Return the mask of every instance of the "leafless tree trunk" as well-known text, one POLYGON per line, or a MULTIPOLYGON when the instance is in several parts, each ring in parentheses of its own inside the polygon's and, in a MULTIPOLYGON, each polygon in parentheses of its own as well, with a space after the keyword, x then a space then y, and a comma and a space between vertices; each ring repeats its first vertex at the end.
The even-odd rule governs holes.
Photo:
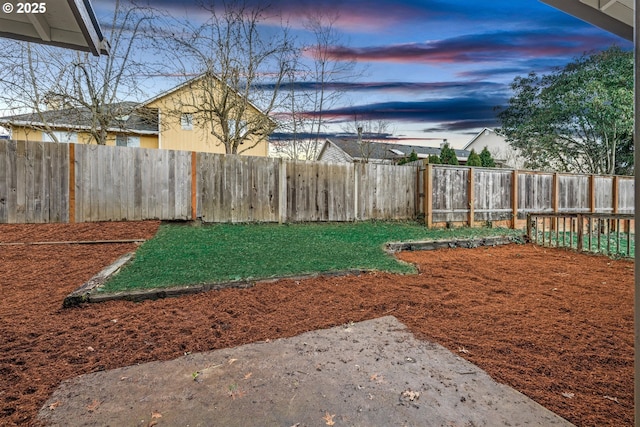
POLYGON ((363 120, 354 115, 354 120, 343 127, 343 131, 349 134, 356 135, 362 160, 363 162, 368 163, 374 151, 375 144, 384 144, 385 147, 382 159, 390 159, 393 157, 388 149, 393 147, 393 143, 389 142, 388 138, 393 133, 391 124, 387 121, 383 120, 363 120))

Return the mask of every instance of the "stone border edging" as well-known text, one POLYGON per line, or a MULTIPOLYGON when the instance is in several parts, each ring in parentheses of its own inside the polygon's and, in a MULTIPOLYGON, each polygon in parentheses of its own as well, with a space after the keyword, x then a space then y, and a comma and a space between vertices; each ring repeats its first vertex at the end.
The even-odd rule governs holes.
MULTIPOLYGON (((514 243, 518 240, 513 236, 502 236, 498 237, 492 237, 473 239, 449 240, 436 240, 409 242, 389 243, 385 245, 385 249, 390 253, 394 253, 402 251, 433 250, 449 248, 473 248, 485 246, 496 246, 514 243)), ((527 237, 522 237, 525 242, 527 237)))
MULTIPOLYGON (((136 302, 189 295, 215 290, 230 288, 244 289, 250 288, 259 283, 271 283, 281 280, 301 280, 319 277, 333 277, 364 274, 373 270, 354 269, 334 272, 316 273, 305 275, 285 276, 274 278, 191 285, 179 286, 167 288, 156 288, 133 291, 127 291, 108 293, 95 292, 98 287, 104 285, 110 276, 116 273, 128 262, 133 258, 134 253, 127 253, 111 264, 65 298, 63 302, 63 308, 74 307, 84 303, 95 303, 116 300, 126 300, 136 302)), ((461 240, 438 240, 410 242, 399 242, 387 243, 384 248, 389 253, 395 253, 400 251, 433 250, 448 248, 474 248, 484 246, 494 246, 514 243, 517 238, 503 236, 461 240)))
POLYGON ((120 258, 113 264, 103 270, 71 294, 65 298, 63 304, 65 308, 77 306, 83 303, 95 303, 116 300, 124 300, 136 302, 188 295, 229 288, 246 289, 261 283, 271 283, 281 280, 302 280, 320 277, 335 277, 351 275, 358 276, 374 270, 357 269, 332 272, 316 273, 305 275, 283 276, 279 277, 254 280, 248 280, 179 286, 164 288, 154 288, 135 291, 126 291, 109 293, 95 292, 97 288, 105 283, 109 276, 116 273, 124 264, 130 260, 133 254, 131 253, 120 258), (108 271, 108 276, 104 274, 108 271), (124 261, 119 263, 125 257, 124 261))

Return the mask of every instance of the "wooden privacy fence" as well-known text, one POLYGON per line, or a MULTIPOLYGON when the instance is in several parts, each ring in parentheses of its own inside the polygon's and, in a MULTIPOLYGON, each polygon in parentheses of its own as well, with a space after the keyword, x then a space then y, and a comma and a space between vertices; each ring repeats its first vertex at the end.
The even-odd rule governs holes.
POLYGON ((633 177, 580 175, 434 165, 395 166, 391 165, 311 162, 165 150, 72 144, 0 141, 0 223, 76 222, 150 219, 185 220, 200 218, 208 222, 344 221, 378 219, 413 219, 424 213, 426 224, 463 223, 471 226, 488 221, 509 221, 514 228, 519 220, 523 226, 526 213, 588 213, 633 214, 634 182, 633 177))
POLYGON ((589 213, 634 214, 634 177, 584 175, 498 169, 491 169, 434 165, 425 165, 424 178, 420 184, 425 189, 424 212, 427 225, 462 222, 472 226, 479 222, 490 221, 509 221, 515 229, 518 222, 523 226, 527 213, 589 213))
POLYGON ((208 222, 346 221, 376 219, 402 219, 415 218, 418 212, 418 169, 414 167, 366 164, 337 164, 177 151, 89 145, 30 142, 0 141, 0 223, 78 222, 151 219, 182 220, 200 218, 208 222))

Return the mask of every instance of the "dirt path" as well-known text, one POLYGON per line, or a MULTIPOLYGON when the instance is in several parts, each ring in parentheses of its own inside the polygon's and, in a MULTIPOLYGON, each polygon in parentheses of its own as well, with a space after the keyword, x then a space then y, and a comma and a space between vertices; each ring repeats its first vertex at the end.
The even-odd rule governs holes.
MULTIPOLYGON (((236 346, 384 316, 392 314, 418 337, 436 341, 485 370, 497 380, 510 385, 578 426, 633 425, 633 263, 536 247, 532 245, 403 253, 399 257, 420 266, 420 275, 402 276, 379 273, 355 277, 324 278, 263 284, 247 290, 226 290, 180 298, 139 303, 113 302, 64 310, 60 307, 66 295, 120 255, 135 248, 132 243, 89 246, 3 246, 0 251, 0 425, 33 424, 38 410, 61 381, 81 374, 157 360, 169 360, 190 353, 236 346)), ((0 241, 51 240, 127 239, 151 237, 157 226, 157 222, 85 225, 0 226, 0 241)))

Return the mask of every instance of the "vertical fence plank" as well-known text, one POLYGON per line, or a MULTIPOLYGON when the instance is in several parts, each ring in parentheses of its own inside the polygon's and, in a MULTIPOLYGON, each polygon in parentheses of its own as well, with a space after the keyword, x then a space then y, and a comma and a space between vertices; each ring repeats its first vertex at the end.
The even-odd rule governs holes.
POLYGON ((287 162, 283 159, 279 159, 278 178, 278 195, 277 193, 278 201, 278 222, 281 224, 287 222, 287 172, 287 162))

